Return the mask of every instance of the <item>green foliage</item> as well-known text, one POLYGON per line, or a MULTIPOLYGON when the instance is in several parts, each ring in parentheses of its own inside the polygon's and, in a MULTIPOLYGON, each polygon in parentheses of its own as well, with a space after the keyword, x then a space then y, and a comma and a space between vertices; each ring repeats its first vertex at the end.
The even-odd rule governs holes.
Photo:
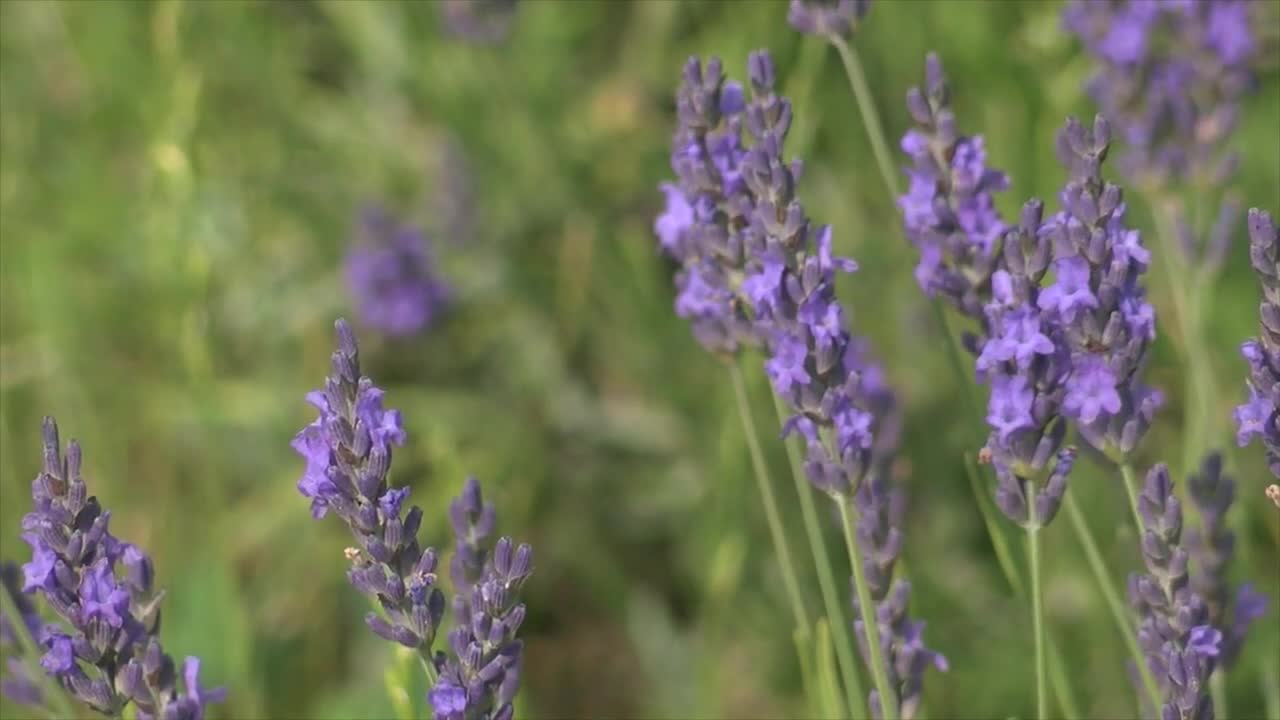
MULTIPOLYGON (((725 373, 672 313, 671 266, 659 257, 650 230, 667 169, 675 84, 687 55, 716 53, 741 77, 749 49, 771 47, 796 105, 798 132, 813 133, 802 190, 814 217, 834 224, 838 250, 857 257, 864 271, 842 282, 858 332, 871 337, 909 411, 900 472, 911 493, 907 551, 916 614, 953 669, 925 683, 929 717, 1026 717, 1032 710, 1029 613, 1005 583, 960 462, 973 426, 911 274, 913 263, 834 53, 786 28, 784 2, 522 2, 508 43, 477 48, 445 35, 431 4, 355 2, 66 3, 0 2, 0 557, 26 560, 17 532, 39 461, 39 417, 50 413, 85 446, 86 475, 122 537, 153 550, 167 595, 163 638, 173 655, 201 654, 206 681, 232 688, 216 717, 392 717, 399 711, 385 685, 402 661, 362 626, 363 603, 346 584, 339 522, 314 523, 293 487, 302 465, 287 443, 311 415, 301 399, 326 373, 334 316, 350 313, 338 269, 357 209, 375 198, 432 229, 459 302, 447 320, 423 338, 393 343, 362 332, 367 369, 404 413, 410 443, 396 456, 392 479, 413 486, 429 543, 448 546, 447 500, 473 472, 499 507, 500 530, 536 545, 538 570, 527 592, 525 692, 518 711, 526 717, 764 717, 807 713, 790 620, 725 373), (455 181, 441 170, 448 141, 465 148, 476 206, 474 237, 450 238, 432 203, 455 181)), ((1053 201, 1062 179, 1051 141, 1067 113, 1093 114, 1080 89, 1088 67, 1058 27, 1055 3, 877 2, 857 45, 891 136, 909 122, 901 101, 933 48, 946 60, 962 126, 987 134, 992 166, 1008 169, 1014 186, 1000 201, 1007 213, 1033 194, 1053 201)), ((1125 716, 1134 709, 1121 641, 1063 522, 1043 532, 1047 624, 1086 716, 1125 716)), ((1230 407, 1243 392, 1244 365, 1234 348, 1256 328, 1256 292, 1241 231, 1214 299, 1210 349, 1224 395, 1214 402, 1216 443, 1226 443, 1230 407)), ((1234 574, 1280 596, 1280 519, 1261 497, 1265 472, 1257 446, 1231 455, 1240 485, 1239 542, 1248 552, 1234 574)), ((1240 187, 1245 203, 1278 209, 1280 85, 1273 70, 1245 107, 1240 187)), ((1140 564, 1120 481, 1083 461, 1074 484, 1115 578, 1140 564)), ((1166 333, 1157 343, 1149 376, 1172 397, 1140 459, 1179 462, 1183 367, 1166 333)), ((1261 717, 1265 687, 1276 688, 1276 634, 1257 631, 1228 686, 1233 715, 1261 717)), ((747 373, 774 478, 787 472, 761 373, 747 373)), ((824 626, 810 655, 828 707, 841 704, 824 626)), ((804 540, 788 481, 777 487, 795 548, 804 540)), ((800 564, 811 608, 821 607, 810 565, 800 564)), ((1157 280, 1153 300, 1164 311, 1172 289, 1157 280)), ((833 517, 828 547, 842 547, 833 517)))

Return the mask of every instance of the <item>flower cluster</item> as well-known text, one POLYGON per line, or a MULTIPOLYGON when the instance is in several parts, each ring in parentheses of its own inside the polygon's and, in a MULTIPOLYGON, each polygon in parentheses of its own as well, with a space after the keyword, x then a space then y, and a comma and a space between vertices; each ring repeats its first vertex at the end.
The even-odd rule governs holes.
POLYGON ((826 36, 848 36, 854 32, 870 8, 871 0, 791 0, 788 11, 788 21, 792 27, 802 33, 826 36))
POLYGON ((1007 190, 1010 182, 1004 173, 987 167, 983 136, 960 136, 950 106, 950 93, 938 55, 931 53, 926 58, 926 87, 909 89, 906 104, 918 127, 907 131, 901 142, 901 149, 911 158, 912 166, 906 170, 910 187, 897 201, 903 215, 906 236, 921 254, 915 273, 916 280, 927 295, 943 297, 960 312, 984 325, 984 303, 990 296, 990 280, 1000 261, 999 239, 1007 227, 995 209, 993 193, 1007 190))
POLYGON ((1242 584, 1232 601, 1226 571, 1234 553, 1235 535, 1227 526, 1226 515, 1235 497, 1235 485, 1233 479, 1223 474, 1223 462, 1220 454, 1212 453, 1203 460, 1199 474, 1190 475, 1188 486, 1190 499, 1200 512, 1201 528, 1189 530, 1186 544, 1193 564, 1190 577, 1191 587, 1207 604, 1209 622, 1223 634, 1219 661, 1223 667, 1230 667, 1238 656, 1252 622, 1262 617, 1266 610, 1266 596, 1253 590, 1250 584, 1242 584))
POLYGON ((771 57, 764 51, 751 54, 748 65, 752 96, 746 110, 748 130, 754 142, 742 164, 742 176, 756 202, 748 225, 743 230, 743 243, 748 253, 743 289, 752 310, 758 332, 768 338, 769 356, 765 368, 778 395, 795 411, 784 432, 800 431, 808 446, 806 472, 816 487, 835 496, 850 496, 896 440, 887 423, 892 421, 893 398, 879 368, 866 360, 865 344, 846 330, 844 309, 835 296, 835 273, 855 271, 854 262, 833 255, 831 227, 812 225, 796 194, 798 163, 785 163, 782 153, 791 118, 790 102, 774 93, 775 72, 771 57))
POLYGON ((692 57, 685 66, 683 81, 677 94, 678 126, 673 143, 671 165, 679 182, 662 184, 667 206, 653 226, 663 252, 682 265, 676 276, 677 296, 674 306, 678 315, 690 321, 696 337, 709 351, 728 354, 761 343, 738 295, 745 258, 743 232, 749 222, 754 203, 742 178, 740 167, 746 154, 741 141, 745 99, 741 84, 725 81, 720 60, 712 58, 704 68, 700 60, 692 57))
POLYGON ((1121 188, 1102 179, 1101 167, 1110 146, 1110 124, 1100 115, 1089 130, 1072 117, 1058 136, 1058 156, 1069 171, 1069 180, 1060 196, 1063 209, 1051 222, 1049 230, 1054 252, 1054 282, 1037 298, 1039 309, 1061 327, 1071 351, 1071 367, 1062 404, 1065 416, 1075 420, 1082 436, 1096 448, 1117 459, 1130 453, 1145 433, 1163 400, 1161 393, 1139 381, 1149 345, 1155 338, 1155 312, 1146 300, 1141 278, 1150 263, 1150 253, 1142 246, 1140 234, 1124 224, 1125 205, 1121 188))
MULTIPOLYGON (((34 638, 39 637, 43 625, 29 597, 21 591, 21 571, 15 563, 3 562, 0 566, 0 592, 6 593, 30 636, 34 638)), ((37 706, 41 704, 42 696, 38 686, 19 657, 9 657, 5 659, 6 676, 0 679, 0 693, 19 705, 37 706)), ((17 632, 9 623, 8 615, 0 612, 0 650, 15 649, 21 654, 17 632)))
MULTIPOLYGON (((924 621, 912 622, 907 615, 911 587, 905 579, 893 579, 893 569, 902 548, 901 526, 904 507, 901 493, 891 488, 885 476, 877 472, 863 483, 854 498, 859 514, 858 534, 869 592, 875 604, 879 638, 891 688, 897 693, 896 702, 901 718, 911 720, 919 706, 924 671, 931 665, 942 671, 949 669, 945 657, 923 645, 924 621)), ((854 628, 862 653, 867 660, 868 642, 862 620, 855 619, 854 628)), ((874 718, 882 718, 883 714, 878 692, 872 689, 868 703, 874 718)), ((853 594, 855 618, 860 617, 856 590, 853 594)))
POLYGON ((1148 573, 1130 575, 1128 587, 1130 602, 1139 615, 1138 639, 1151 673, 1161 688, 1163 705, 1159 712, 1160 717, 1172 720, 1212 720, 1213 708, 1207 689, 1208 681, 1222 648, 1222 633, 1211 625, 1209 608, 1201 597, 1191 589, 1188 574, 1189 553, 1180 544, 1183 520, 1182 509, 1173 489, 1173 484, 1165 465, 1156 465, 1147 475, 1139 501, 1139 512, 1143 522, 1142 552, 1148 573))
POLYGON ((495 524, 494 506, 483 502, 478 481, 469 478, 460 496, 449 507, 455 538, 455 554, 450 568, 456 594, 453 602, 457 626, 448 636, 452 659, 436 658, 440 676, 429 696, 436 720, 511 720, 514 710, 512 703, 520 685, 522 641, 516 637, 526 613, 525 606, 519 602, 519 591, 532 573, 532 548, 525 543, 516 547, 510 538, 500 537, 490 552, 484 544, 495 524))
POLYGON ((399 411, 383 409, 383 392, 361 373, 357 343, 350 326, 343 320, 336 321, 338 341, 324 389, 308 393, 307 400, 319 410, 319 417, 298 433, 291 445, 307 462, 297 487, 311 501, 312 515, 319 519, 332 510, 346 522, 359 546, 348 550, 350 584, 376 601, 385 615, 369 612, 365 621, 377 635, 428 655, 444 612, 444 596, 437 586, 437 557, 434 548, 422 549, 416 539, 424 512, 415 505, 406 513, 401 511, 410 489, 389 487, 388 478, 393 446, 405 442, 399 411))
POLYGON ((996 503, 1008 518, 1026 527, 1032 524, 1031 510, 1035 511, 1034 525, 1041 526, 1052 520, 1060 506, 1075 459, 1074 449, 1062 447, 1067 430, 1062 408, 1071 367, 1071 354, 1065 332, 1056 318, 1043 310, 1042 298, 1049 290, 1043 286, 1052 255, 1049 230, 1043 219, 1043 204, 1036 199, 1024 204, 1019 223, 1002 237, 1001 267, 991 275, 991 298, 984 310, 989 336, 983 341, 976 365, 979 376, 991 384, 987 420, 992 429, 982 455, 993 464, 997 476, 996 503), (1043 489, 1037 489, 1032 480, 1048 468, 1049 476, 1043 489))
POLYGON ((1174 1, 1125 0, 1121 1, 1072 0, 1064 10, 1064 27, 1079 36, 1099 64, 1086 89, 1104 113, 1115 124, 1127 147, 1120 162, 1122 171, 1132 180, 1146 186, 1193 176, 1200 185, 1218 185, 1234 172, 1236 160, 1223 149, 1238 120, 1240 100, 1253 83, 1250 66, 1257 44, 1251 31, 1250 0, 1174 1))
POLYGON ((451 565, 451 577, 456 593, 453 602, 457 626, 448 636, 453 658, 447 661, 437 660, 441 677, 429 695, 436 720, 510 720, 513 713, 512 703, 519 687, 522 643, 516 636, 525 615, 525 605, 518 603, 518 592, 532 572, 532 548, 525 543, 516 548, 508 537, 500 538, 491 551, 485 545, 496 523, 494 505, 483 502, 479 482, 469 477, 461 495, 450 504, 450 517, 455 537, 455 553, 451 565))
POLYGON ((1254 435, 1260 436, 1267 450, 1267 461, 1273 474, 1280 479, 1280 233, 1270 214, 1258 209, 1251 209, 1248 216, 1251 261, 1262 285, 1263 297, 1259 310, 1261 330, 1260 337, 1245 342, 1241 347, 1241 353, 1249 365, 1248 400, 1235 409, 1234 416, 1238 425, 1237 440, 1241 447, 1246 446, 1254 435))
POLYGON ((23 518, 24 539, 33 549, 33 559, 23 566, 23 592, 38 592, 65 623, 42 626, 36 638, 46 650, 40 665, 74 697, 103 714, 118 715, 132 701, 140 719, 199 720, 207 704, 223 701, 225 690, 202 690, 198 681, 199 659, 188 656, 183 665, 185 692, 178 693, 174 661, 163 652, 157 637, 162 593, 155 587, 153 562, 136 546, 117 540, 108 530, 110 515, 89 492, 81 473, 81 447, 72 439, 63 456, 56 423, 48 417, 43 424, 44 464, 33 484, 34 510, 23 518), (118 566, 123 566, 123 577, 117 577, 118 566))
POLYGON ((457 545, 449 570, 456 592, 453 603, 458 625, 448 636, 453 658, 431 650, 443 616, 446 598, 438 586, 436 550, 419 546, 417 538, 424 512, 417 506, 401 512, 410 489, 389 487, 388 476, 393 446, 405 442, 399 411, 383 409, 383 393, 361 372, 357 342, 349 325, 342 319, 335 323, 339 343, 323 390, 309 393, 308 401, 320 411, 320 417, 297 434, 292 445, 307 462, 297 487, 312 502, 312 515, 319 519, 331 510, 345 521, 359 545, 347 551, 350 584, 376 601, 383 613, 368 613, 365 621, 378 636, 418 651, 440 676, 429 696, 437 720, 510 720, 519 683, 521 642, 515 637, 526 612, 517 595, 532 571, 532 549, 503 537, 489 551, 485 543, 495 524, 495 508, 483 502, 479 483, 471 477, 449 508, 457 545))
POLYGON ((417 228, 399 223, 384 211, 376 208, 367 208, 361 216, 359 238, 349 251, 345 263, 346 281, 362 322, 391 336, 407 336, 423 331, 435 321, 449 302, 450 291, 439 277, 425 235, 417 228))
POLYGON ((452 34, 469 42, 480 44, 488 44, 502 41, 509 35, 516 8, 516 0, 443 0, 439 5, 442 18, 446 27, 452 34))

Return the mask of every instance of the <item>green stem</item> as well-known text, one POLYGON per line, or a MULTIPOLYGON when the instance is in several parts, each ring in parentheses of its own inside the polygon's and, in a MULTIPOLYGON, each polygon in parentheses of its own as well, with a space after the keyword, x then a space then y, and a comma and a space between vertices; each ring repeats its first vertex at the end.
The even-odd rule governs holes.
POLYGON ((811 626, 798 583, 763 454, 760 447, 741 370, 735 363, 729 363, 728 367, 736 398, 738 411, 743 427, 753 468, 776 553, 778 557, 784 584, 792 607, 796 627, 808 630, 811 626))
POLYGON ((853 48, 839 35, 831 35, 828 39, 839 53, 857 103, 883 180, 893 199, 897 198, 899 191, 885 134, 880 124, 879 115, 859 59, 853 48))
POLYGON ((1218 667, 1213 672, 1210 678, 1210 689, 1214 710, 1214 716, 1218 718, 1228 718, 1227 697, 1224 672, 1222 668, 1218 667))
POLYGON ((1050 633, 1046 637, 1049 661, 1049 673, 1055 696, 1063 715, 1066 720, 1076 720, 1083 717, 1075 701, 1069 675, 1066 670, 1056 643, 1050 633))
POLYGON ((1144 533, 1144 526, 1139 509, 1139 504, 1137 494, 1137 482, 1132 468, 1126 461, 1120 464, 1120 469, 1130 507, 1140 540, 1144 533))
POLYGON ((1157 708, 1161 707, 1161 695, 1148 667, 1145 656, 1137 642, 1135 630, 1130 623, 1125 607, 1113 585, 1110 575, 1081 510, 1075 501, 1073 492, 1068 488, 1064 501, 1064 507, 1105 601, 1112 615, 1115 624, 1128 649, 1146 690, 1151 707, 1157 708))
POLYGON ((63 718, 71 718, 76 715, 64 690, 51 679, 43 670, 36 659, 40 654, 39 649, 30 633, 25 621, 7 589, 0 585, 0 613, 6 617, 17 639, 20 659, 32 681, 40 685, 42 699, 49 705, 54 717, 63 718))
MULTIPOLYGON (((851 640, 852 626, 846 621, 832 573, 830 560, 820 526, 811 488, 806 477, 797 440, 791 439, 784 442, 797 494, 799 498, 802 517, 817 573, 818 581, 826 613, 831 623, 831 630, 851 715, 858 718, 864 708, 864 693, 858 673, 851 640)), ((781 398, 775 393, 771 393, 780 424, 785 423, 787 416, 781 398)))
POLYGON ((428 682, 428 686, 433 688, 438 680, 438 674, 433 663, 428 656, 430 650, 428 649, 425 653, 419 652, 419 658, 428 682))
POLYGON ((1026 529, 1031 591, 1035 677, 1036 687, 1036 719, 1045 720, 1047 716, 1047 706, 1044 627, 1039 537, 1040 529, 1036 511, 1036 503, 1035 488, 1027 483, 1026 491, 1029 520, 1026 529))
POLYGON ((856 535, 856 525, 855 512, 849 498, 837 498, 836 502, 841 515, 842 525, 851 566, 866 642, 868 661, 880 701, 881 715, 885 720, 898 720, 897 695, 890 686, 881 644, 875 604, 871 596, 856 535))

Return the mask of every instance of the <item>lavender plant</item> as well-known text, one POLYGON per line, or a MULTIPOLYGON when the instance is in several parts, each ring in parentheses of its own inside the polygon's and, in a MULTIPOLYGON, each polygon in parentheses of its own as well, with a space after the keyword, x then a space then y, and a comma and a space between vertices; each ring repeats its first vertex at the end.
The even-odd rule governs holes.
POLYGON ((1138 636, 1150 670, 1160 684, 1162 705, 1157 711, 1164 720, 1212 720, 1214 709, 1208 691, 1208 681, 1222 650, 1222 633, 1212 625, 1208 605, 1191 587, 1188 573, 1189 553, 1180 543, 1183 521, 1181 506, 1173 490, 1173 484, 1165 465, 1154 466, 1147 475, 1139 501, 1139 511, 1143 519, 1142 554, 1148 573, 1131 575, 1129 582, 1130 602, 1140 618, 1138 636))
POLYGON ((391 336, 409 336, 425 330, 436 321, 449 302, 451 292, 438 275, 426 236, 416 228, 400 223, 380 208, 369 207, 361 215, 359 238, 349 251, 345 263, 346 281, 362 322, 391 336))
POLYGON ((792 27, 803 33, 824 36, 846 36, 852 34, 870 9, 871 0, 791 0, 788 10, 788 21, 792 27))
POLYGON ((1120 161, 1120 168, 1135 184, 1158 186, 1190 176, 1201 186, 1220 186, 1234 171, 1237 158, 1224 147, 1238 120, 1240 100, 1253 84, 1251 64, 1257 43, 1250 28, 1252 3, 1245 0, 1214 0, 1207 2, 1150 2, 1146 0, 1103 1, 1072 0, 1063 11, 1063 25, 1080 38, 1098 66, 1086 89, 1126 142, 1126 151, 1120 161))
POLYGON ((1227 575, 1228 568, 1233 558, 1236 540, 1235 535, 1228 527, 1226 515, 1235 497, 1235 484, 1232 478, 1224 474, 1222 456, 1216 452, 1204 457, 1200 471, 1188 478, 1189 497, 1198 511, 1201 527, 1189 529, 1186 545, 1191 562, 1190 587, 1207 605, 1209 623, 1221 633, 1222 639, 1217 663, 1224 669, 1233 665, 1247 636, 1250 625, 1266 613, 1266 597, 1253 589, 1250 583, 1241 584, 1233 599, 1227 575))
POLYGON ((490 44, 502 41, 510 34, 514 15, 517 8, 516 0, 442 0, 438 6, 446 28, 458 38, 475 44, 490 44))
MULTIPOLYGON (((885 474, 879 473, 866 478, 855 496, 860 522, 858 531, 869 594, 875 605, 875 614, 890 687, 901 717, 907 720, 914 717, 920 706, 923 674, 930 665, 945 673, 949 666, 944 656, 925 647, 923 643, 924 621, 912 622, 907 614, 911 585, 904 578, 893 579, 894 566, 902 549, 904 502, 902 493, 891 486, 885 474)), ((872 691, 868 701, 873 718, 884 717, 878 689, 872 691)), ((855 630, 864 655, 868 653, 867 636, 862 620, 855 620, 855 630)), ((853 602, 856 613, 862 615, 856 588, 853 602)))
POLYGON ((432 649, 444 615, 445 597, 438 585, 437 554, 433 547, 421 548, 417 538, 424 512, 417 505, 402 513, 410 489, 391 487, 388 480, 393 448, 406 440, 399 411, 383 409, 383 394, 361 370, 358 345, 350 326, 341 318, 335 324, 338 341, 324 389, 308 393, 308 401, 320 411, 319 417, 296 435, 292 446, 307 462, 297 489, 311 501, 313 517, 320 519, 331 510, 345 522, 359 546, 347 550, 349 582, 376 604, 380 611, 366 614, 366 623, 376 635, 419 652, 432 687, 428 699, 438 720, 510 720, 518 687, 522 643, 515 637, 526 611, 517 594, 532 572, 532 547, 501 537, 490 554, 483 543, 494 527, 494 506, 483 503, 478 482, 471 478, 450 508, 457 545, 450 572, 455 592, 453 603, 457 627, 448 635, 453 657, 432 649))
POLYGON ((448 635, 453 657, 446 661, 436 660, 442 674, 429 696, 437 720, 511 720, 514 710, 512 703, 519 688, 522 644, 516 636, 525 616, 525 606, 517 601, 519 590, 532 573, 532 548, 525 543, 516 548, 509 537, 500 538, 490 552, 484 545, 496 522, 494 506, 483 502, 479 482, 469 477, 461 495, 450 504, 450 515, 455 537, 455 554, 450 566, 455 592, 453 603, 458 626, 448 635))
POLYGON ((1209 223, 1204 208, 1234 176, 1238 156, 1227 147, 1238 122, 1241 101, 1254 84, 1252 70, 1259 43, 1251 25, 1262 4, 1239 0, 1216 0, 1201 2, 1092 2, 1073 0, 1062 13, 1065 27, 1080 37, 1096 62, 1096 71, 1086 88, 1126 144, 1118 166, 1132 185, 1146 195, 1164 243, 1161 259, 1187 365, 1184 415, 1183 464, 1188 471, 1213 438, 1213 427, 1204 420, 1215 413, 1213 405, 1219 394, 1204 339, 1207 310, 1213 299, 1211 287, 1223 265, 1240 210, 1230 190, 1222 195, 1216 222, 1209 223), (1179 192, 1192 189, 1190 220, 1179 192))
POLYGON ((155 586, 153 561, 136 546, 116 539, 108 530, 110 515, 89 492, 81 473, 81 449, 73 439, 62 454, 56 421, 46 417, 43 426, 44 466, 32 485, 34 510, 23 518, 24 539, 33 548, 33 559, 23 566, 23 592, 37 592, 63 620, 40 628, 37 638, 46 651, 39 664, 73 697, 100 713, 116 716, 132 703, 140 719, 200 720, 207 705, 225 700, 225 689, 204 690, 198 681, 200 659, 188 656, 182 665, 183 691, 179 691, 175 663, 163 650, 158 638, 162 592, 155 586))
POLYGON ((1241 354, 1249 365, 1248 399, 1234 410, 1234 417, 1238 428, 1236 438, 1242 448, 1256 435, 1260 437, 1266 450, 1268 465, 1273 475, 1280 479, 1280 373, 1280 232, 1269 213, 1255 208, 1249 211, 1250 259, 1262 285, 1263 297, 1259 310, 1261 331, 1260 336, 1242 343, 1241 354))
POLYGON ((950 105, 950 91, 938 56, 931 52, 926 58, 926 82, 924 88, 913 87, 907 93, 907 107, 918 126, 907 131, 900 144, 913 163, 907 171, 909 189, 898 198, 907 237, 921 255, 915 273, 918 284, 928 297, 939 297, 983 328, 982 334, 968 337, 966 345, 975 353, 985 335, 986 316, 983 310, 990 296, 991 277, 1000 265, 1000 237, 1008 227, 995 209, 994 194, 1008 189, 1009 181, 1003 172, 987 167, 984 137, 960 135, 950 105))
POLYGON ((25 628, 29 638, 38 637, 43 624, 30 598, 21 591, 21 573, 17 564, 3 561, 0 565, 0 593, 4 593, 8 600, 5 609, 10 610, 16 615, 15 621, 22 624, 20 628, 10 619, 8 612, 0 612, 0 655, 5 655, 4 675, 0 677, 0 693, 17 704, 38 707, 42 705, 43 696, 36 677, 32 675, 22 656, 24 651, 17 635, 25 628))

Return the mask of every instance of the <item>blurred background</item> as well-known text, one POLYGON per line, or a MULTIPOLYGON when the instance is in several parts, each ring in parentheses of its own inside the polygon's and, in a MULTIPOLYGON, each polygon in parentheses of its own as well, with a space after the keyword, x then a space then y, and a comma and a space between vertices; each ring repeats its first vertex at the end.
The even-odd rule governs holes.
MULTIPOLYGON (((526 591, 526 674, 518 714, 529 718, 796 717, 805 713, 786 603, 725 372, 673 313, 672 265, 658 254, 650 226, 661 207, 680 68, 690 54, 717 54, 740 80, 749 50, 771 48, 807 149, 802 194, 814 218, 834 224, 836 247, 864 268, 841 283, 857 331, 871 339, 908 411, 899 471, 910 497, 904 567, 930 644, 949 656, 951 672, 926 679, 925 712, 935 718, 1027 716, 1033 707, 1029 614, 1003 578, 959 460, 976 432, 912 274, 913 263, 834 50, 787 27, 785 2, 520 2, 507 33, 486 43, 449 31, 440 5, 402 2, 9 2, 0 7, 0 558, 28 560, 18 529, 40 461, 39 419, 49 413, 84 446, 89 487, 113 513, 114 533, 154 552, 165 599, 164 645, 176 656, 201 655, 205 681, 232 689, 216 718, 392 716, 383 677, 393 653, 360 622, 367 605, 344 578, 346 531, 335 517, 314 523, 295 485, 303 466, 288 442, 315 415, 302 399, 326 375, 335 316, 356 317, 341 268, 362 208, 375 203, 426 232, 452 303, 424 332, 392 339, 356 322, 365 369, 403 412, 409 439, 391 470, 426 510, 425 540, 448 548, 447 500, 475 473, 499 510, 499 530, 535 545, 537 571, 526 591)), ((1031 195, 1053 207, 1064 175, 1053 157, 1053 136, 1068 114, 1093 115, 1082 87, 1091 65, 1060 27, 1057 2, 877 2, 856 41, 891 138, 909 127, 902 95, 921 79, 925 52, 938 50, 951 78, 961 129, 986 135, 990 161, 1013 181, 998 203, 1008 217, 1031 195)), ((1046 530, 1046 611, 1083 714, 1114 719, 1134 712, 1123 646, 1065 522, 1046 530)), ((1229 455, 1239 481, 1237 580, 1250 579, 1274 601, 1228 680, 1232 717, 1257 718, 1279 706, 1280 515, 1261 495, 1268 476, 1257 444, 1229 455)), ((1208 327, 1220 389, 1210 427, 1222 442, 1245 385, 1238 344, 1256 331, 1257 290, 1241 222, 1208 327)), ((1280 210, 1280 86, 1273 61, 1247 105, 1234 145, 1244 153, 1237 184, 1245 205, 1280 210)), ((1121 485, 1108 469, 1082 461, 1072 482, 1117 580, 1141 566, 1121 485)), ((1156 343, 1149 377, 1171 397, 1139 458, 1180 464, 1183 370, 1166 332, 1156 343)), ((763 372, 747 375, 796 556, 803 538, 763 372)), ((1158 313, 1176 291, 1151 274, 1158 313)), ((801 562, 811 607, 819 607, 812 566, 801 562)), ((1131 221, 1148 230, 1148 210, 1136 202, 1131 221)))

